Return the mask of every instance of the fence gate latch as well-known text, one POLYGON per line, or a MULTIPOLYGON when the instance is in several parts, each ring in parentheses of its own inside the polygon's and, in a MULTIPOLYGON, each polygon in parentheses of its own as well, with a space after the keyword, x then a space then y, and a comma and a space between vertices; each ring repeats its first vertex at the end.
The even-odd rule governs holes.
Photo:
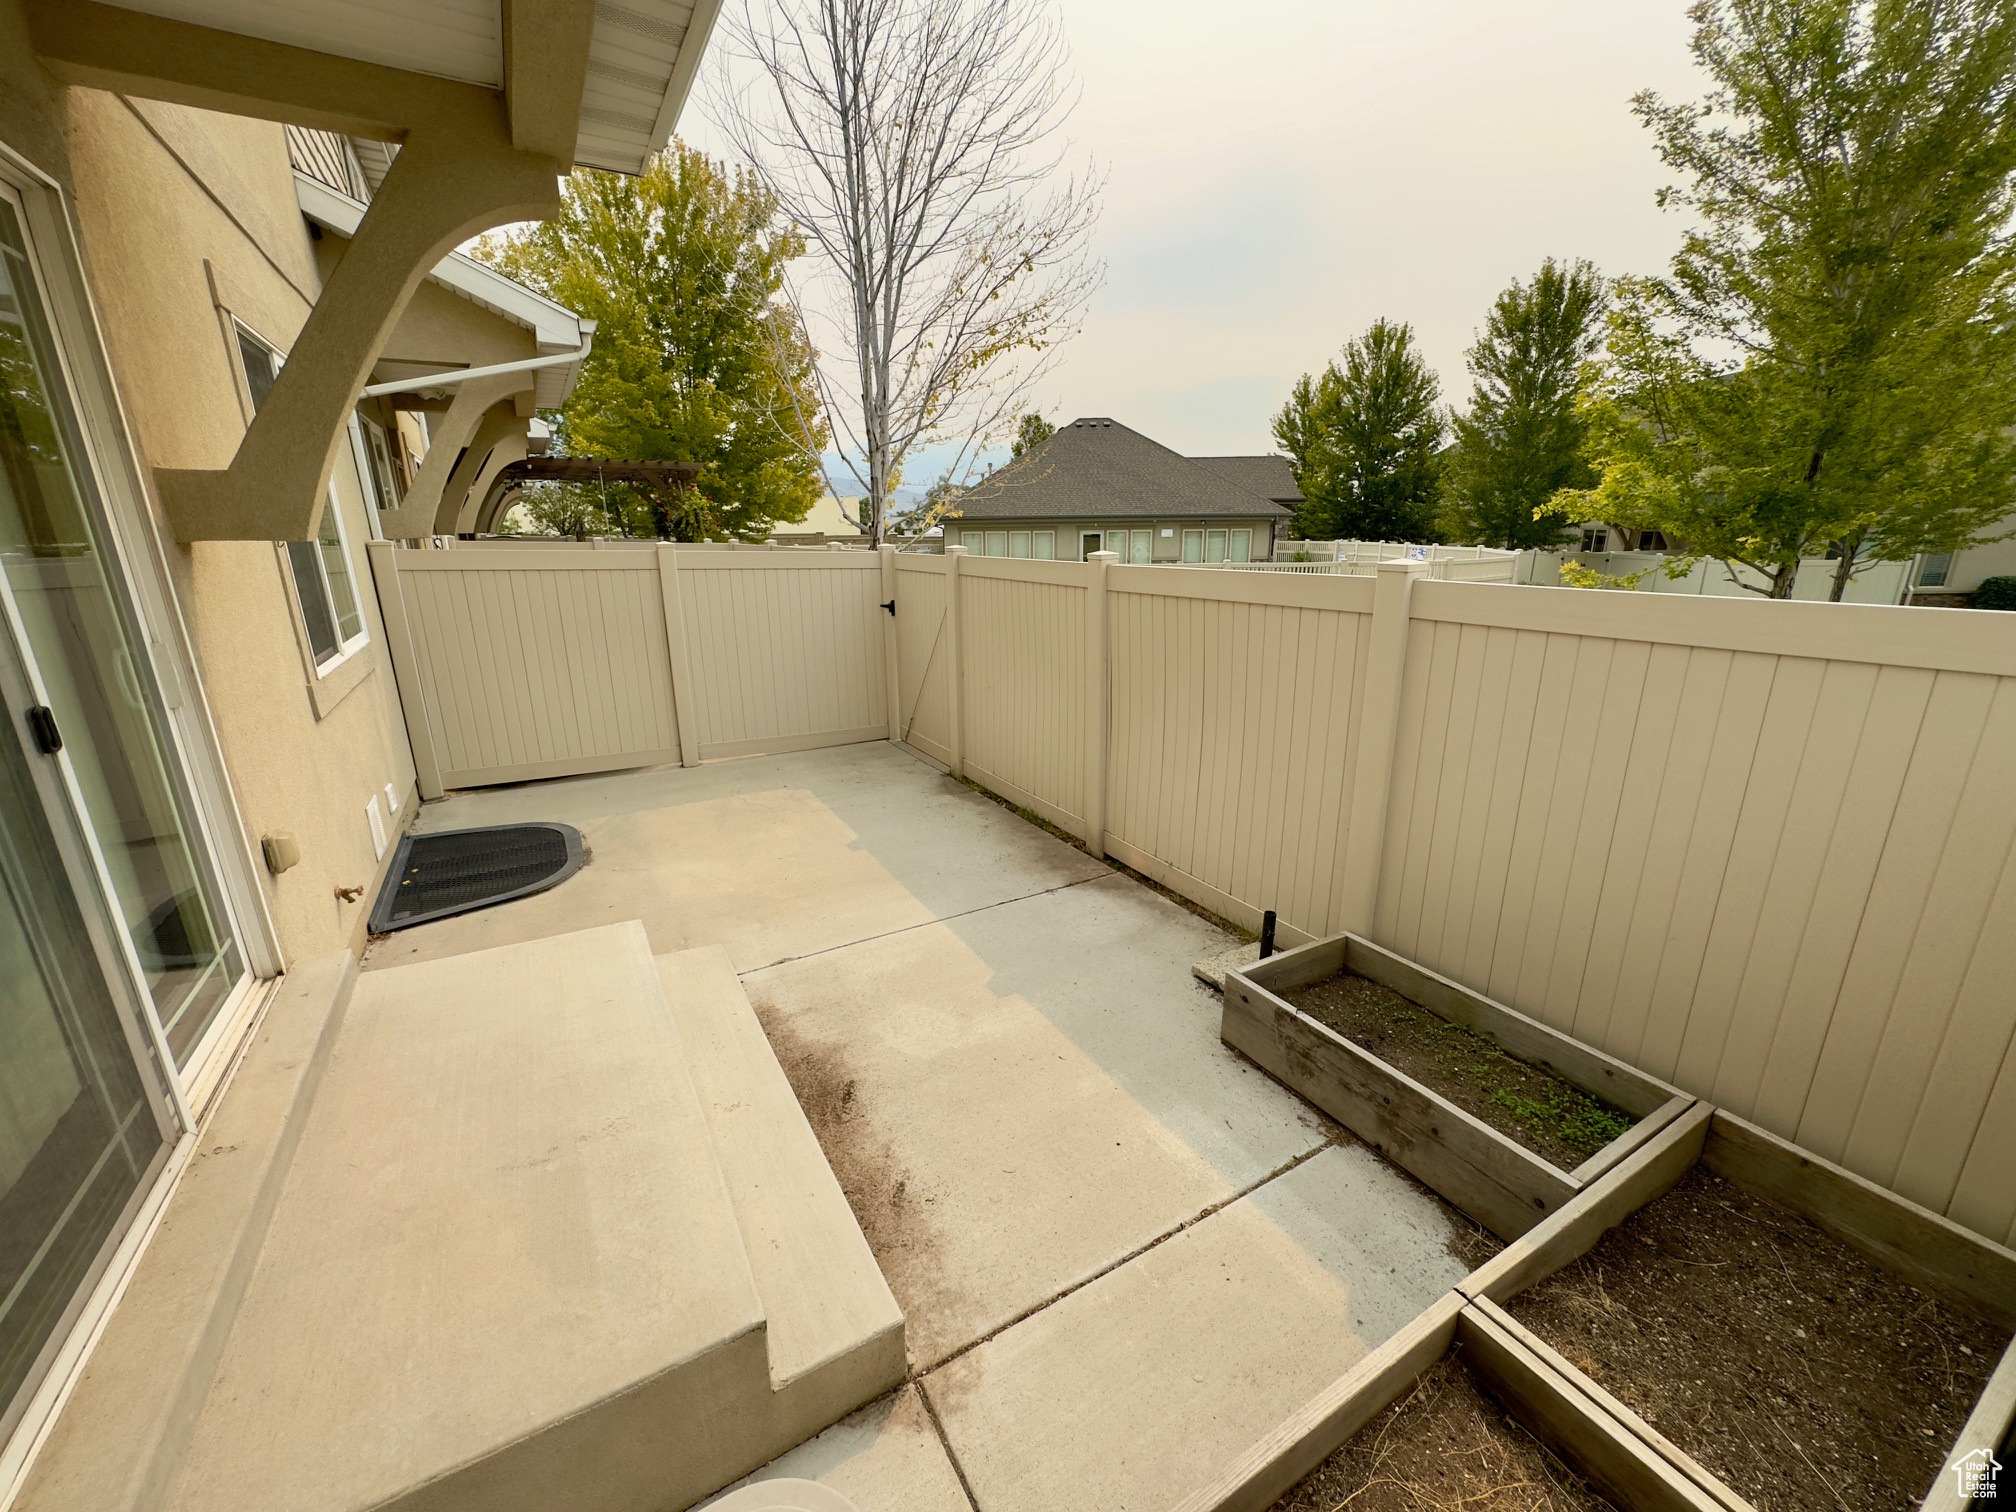
POLYGON ((881 603, 880 607, 884 609, 893 617, 895 616, 897 611, 896 600, 892 598, 892 600, 881 603))

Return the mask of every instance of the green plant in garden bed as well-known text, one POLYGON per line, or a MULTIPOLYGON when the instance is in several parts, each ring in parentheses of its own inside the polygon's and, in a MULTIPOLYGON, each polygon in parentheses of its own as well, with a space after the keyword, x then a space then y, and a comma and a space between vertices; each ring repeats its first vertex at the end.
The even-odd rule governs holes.
POLYGON ((1466 1111, 1549 1160, 1569 1168, 1602 1148, 1631 1127, 1631 1118, 1543 1067, 1518 1059, 1482 1033, 1431 1012, 1384 985, 1348 972, 1281 994, 1295 1007, 1417 1081, 1423 1082, 1466 1111))

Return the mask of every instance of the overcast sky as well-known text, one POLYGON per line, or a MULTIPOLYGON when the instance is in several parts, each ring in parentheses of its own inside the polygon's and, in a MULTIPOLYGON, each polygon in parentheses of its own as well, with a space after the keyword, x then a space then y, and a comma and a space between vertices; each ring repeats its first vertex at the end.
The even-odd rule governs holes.
MULTIPOLYGON (((1052 419, 1109 415, 1189 455, 1270 451, 1269 421, 1293 383, 1380 315, 1412 322, 1452 401, 1469 392, 1463 357, 1495 292, 1549 255, 1590 257, 1606 274, 1662 268, 1682 222, 1652 203, 1666 176, 1627 101, 1641 87, 1688 99, 1704 92, 1689 55, 1682 0, 1061 0, 1082 96, 1068 133, 1109 175, 1097 245, 1108 271, 1081 334, 1067 346, 1036 397, 1052 419)), ((685 123, 696 144, 712 146, 695 110, 685 123)))

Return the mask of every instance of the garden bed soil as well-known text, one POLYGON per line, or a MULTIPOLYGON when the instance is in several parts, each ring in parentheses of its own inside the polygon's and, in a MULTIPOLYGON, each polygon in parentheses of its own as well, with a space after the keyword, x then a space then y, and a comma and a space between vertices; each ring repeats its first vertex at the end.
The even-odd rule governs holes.
POLYGON ((1431 1012, 1384 985, 1349 971, 1277 994, 1294 1007, 1564 1171, 1571 1171, 1629 1128, 1633 1118, 1549 1071, 1514 1057, 1486 1036, 1431 1012))
POLYGON ((1320 1464, 1275 1505, 1273 1512, 1439 1512, 1456 1507, 1468 1512, 1611 1512, 1611 1507, 1537 1440, 1511 1419, 1460 1363, 1460 1349, 1437 1362, 1395 1403, 1320 1464))
POLYGON ((1679 1185, 1610 1232, 1587 1255, 1507 1303, 1515 1317, 1761 1511, 1804 1512, 1814 1508, 1907 1512, 1926 1494, 2008 1340, 2007 1332, 1920 1291, 1813 1224, 1697 1166, 1679 1185))

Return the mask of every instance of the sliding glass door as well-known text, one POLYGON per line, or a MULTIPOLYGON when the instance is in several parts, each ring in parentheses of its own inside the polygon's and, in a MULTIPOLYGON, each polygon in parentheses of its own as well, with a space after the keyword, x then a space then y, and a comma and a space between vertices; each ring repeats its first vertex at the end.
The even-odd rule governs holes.
POLYGON ((26 675, 0 635, 0 695, 10 728, 0 734, 0 1440, 4 1437, 75 1303, 175 1131, 164 1100, 143 1070, 146 1047, 117 930, 97 901, 81 834, 59 832, 65 801, 55 764, 35 740, 26 675))
POLYGON ((125 588, 18 201, 0 185, 0 713, 0 1163, 0 1443, 14 1427, 185 1123, 182 1085, 249 972, 173 741, 146 634, 125 588))
POLYGON ((176 1064, 187 1070, 204 1034, 248 972, 172 756, 144 642, 121 600, 114 563, 98 528, 92 482, 15 205, 0 196, 0 547, 7 615, 16 626, 65 755, 98 858, 176 1064))

